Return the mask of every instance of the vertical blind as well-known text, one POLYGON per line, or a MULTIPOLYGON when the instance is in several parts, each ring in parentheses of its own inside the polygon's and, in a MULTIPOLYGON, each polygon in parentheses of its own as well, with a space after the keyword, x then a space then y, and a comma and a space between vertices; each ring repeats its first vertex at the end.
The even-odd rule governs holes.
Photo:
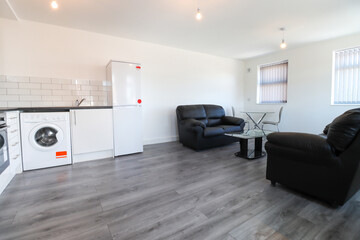
POLYGON ((258 103, 287 103, 287 94, 288 72, 288 61, 282 61, 276 63, 261 65, 259 71, 258 94, 258 103))
POLYGON ((355 48, 348 49, 337 51, 335 51, 334 55, 333 88, 333 104, 360 104, 360 46, 355 48))

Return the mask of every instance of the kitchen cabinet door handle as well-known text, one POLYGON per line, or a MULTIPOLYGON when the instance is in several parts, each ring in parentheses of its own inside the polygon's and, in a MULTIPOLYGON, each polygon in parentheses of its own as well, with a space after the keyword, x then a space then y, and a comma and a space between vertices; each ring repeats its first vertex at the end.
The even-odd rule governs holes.
POLYGON ((17 159, 20 155, 21 154, 17 154, 16 156, 12 158, 13 160, 17 159))
POLYGON ((11 131, 11 133, 14 133, 18 131, 18 129, 14 129, 16 130, 11 131))
POLYGON ((11 117, 8 119, 16 119, 18 117, 11 117))
POLYGON ((19 142, 15 142, 17 143, 12 144, 13 147, 17 145, 18 143, 19 145, 19 142))

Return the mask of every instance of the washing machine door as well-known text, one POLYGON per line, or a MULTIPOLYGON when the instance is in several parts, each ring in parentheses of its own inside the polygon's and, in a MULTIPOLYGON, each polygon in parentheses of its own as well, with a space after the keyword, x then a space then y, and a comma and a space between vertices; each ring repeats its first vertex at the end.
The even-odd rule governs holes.
POLYGON ((29 141, 31 145, 35 148, 39 150, 45 151, 49 151, 55 148, 60 144, 62 143, 63 139, 63 132, 60 127, 54 124, 44 123, 38 125, 32 129, 31 133, 29 135, 29 141))

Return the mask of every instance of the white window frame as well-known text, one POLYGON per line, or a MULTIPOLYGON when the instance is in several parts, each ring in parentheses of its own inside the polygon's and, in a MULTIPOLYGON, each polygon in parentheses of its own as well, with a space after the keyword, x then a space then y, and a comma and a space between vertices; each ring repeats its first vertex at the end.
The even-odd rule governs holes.
POLYGON ((342 51, 355 48, 360 48, 360 45, 357 46, 340 49, 334 50, 332 53, 332 75, 331 92, 331 105, 336 106, 359 106, 360 104, 360 103, 354 103, 356 104, 350 103, 337 103, 333 102, 335 101, 335 67, 336 63, 335 59, 336 55, 336 52, 342 51))
POLYGON ((288 93, 289 73, 288 75, 289 69, 289 60, 287 59, 283 59, 285 60, 280 60, 263 64, 257 66, 257 88, 256 103, 260 105, 282 105, 287 103, 288 101, 288 95, 286 101, 287 102, 282 102, 266 103, 260 102, 260 69, 265 66, 272 65, 281 64, 287 62, 288 66, 287 79, 287 93, 288 93))

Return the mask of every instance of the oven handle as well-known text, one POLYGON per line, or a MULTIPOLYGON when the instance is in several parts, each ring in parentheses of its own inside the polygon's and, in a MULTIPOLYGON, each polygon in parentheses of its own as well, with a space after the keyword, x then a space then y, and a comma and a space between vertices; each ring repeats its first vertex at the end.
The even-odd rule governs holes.
POLYGON ((0 128, 0 131, 11 127, 7 125, 3 126, 0 128))

